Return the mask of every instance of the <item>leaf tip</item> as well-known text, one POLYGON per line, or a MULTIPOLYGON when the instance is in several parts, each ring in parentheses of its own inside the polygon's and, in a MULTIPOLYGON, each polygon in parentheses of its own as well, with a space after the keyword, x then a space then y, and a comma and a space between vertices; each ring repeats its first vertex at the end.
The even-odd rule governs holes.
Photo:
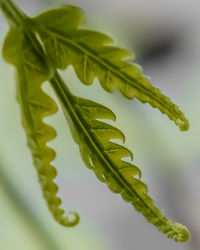
POLYGON ((176 233, 177 234, 173 236, 173 240, 177 242, 184 242, 189 241, 191 237, 189 232, 187 228, 181 224, 177 223, 176 223, 172 225, 173 227, 173 229, 176 233))
POLYGON ((66 227, 71 227, 75 226, 79 223, 80 219, 80 217, 78 213, 74 211, 71 211, 69 212, 60 220, 59 221, 60 224, 66 227))
POLYGON ((189 122, 186 118, 183 120, 179 119, 177 120, 177 124, 179 127, 181 131, 187 131, 189 128, 189 122))

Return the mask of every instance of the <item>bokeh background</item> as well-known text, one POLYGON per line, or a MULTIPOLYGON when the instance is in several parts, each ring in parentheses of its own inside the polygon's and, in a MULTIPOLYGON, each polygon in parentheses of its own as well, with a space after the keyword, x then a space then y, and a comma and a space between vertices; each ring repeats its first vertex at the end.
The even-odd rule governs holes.
MULTIPOLYGON (((63 200, 63 209, 78 211, 81 217, 80 224, 73 228, 63 228, 54 221, 47 209, 40 190, 30 154, 26 146, 26 138, 20 122, 20 111, 15 98, 15 86, 14 69, 0 58, 0 182, 0 246, 2 250, 134 250, 200 250, 200 170, 199 166, 200 156, 200 28, 200 1, 192 0, 100 0, 33 0, 19 0, 15 1, 30 15, 34 15, 48 7, 66 3, 82 7, 87 14, 86 26, 106 33, 115 38, 115 44, 135 52, 137 62, 141 64, 145 74, 151 77, 153 84, 161 89, 163 93, 169 96, 183 110, 190 122, 190 131, 182 132, 164 115, 147 104, 143 105, 136 100, 126 100, 119 93, 109 94, 102 89, 96 80, 90 88, 80 83, 71 67, 62 73, 71 90, 75 94, 104 104, 113 110, 117 116, 116 126, 126 134, 126 146, 134 152, 134 164, 140 167, 143 173, 143 181, 149 185, 149 193, 154 199, 157 206, 171 219, 186 225, 191 232, 192 237, 190 243, 176 243, 168 239, 134 210, 130 204, 124 202, 120 196, 112 193, 106 186, 98 181, 92 172, 85 167, 80 159, 78 147, 73 141, 63 115, 59 112, 48 119, 48 123, 54 126, 58 132, 58 137, 49 144, 57 151, 57 157, 54 163, 58 171, 56 182, 59 186, 59 194, 63 200)), ((0 41, 1 47, 8 28, 1 15, 0 18, 0 41)), ((43 86, 49 94, 54 95, 46 82, 43 86)))

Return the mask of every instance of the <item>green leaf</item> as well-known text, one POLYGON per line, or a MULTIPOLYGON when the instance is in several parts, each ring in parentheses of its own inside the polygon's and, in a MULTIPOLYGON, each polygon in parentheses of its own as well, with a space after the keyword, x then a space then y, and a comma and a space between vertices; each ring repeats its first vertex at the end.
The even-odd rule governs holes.
POLYGON ((34 166, 35 165, 41 187, 48 206, 54 217, 60 224, 67 226, 72 226, 78 223, 79 219, 78 214, 71 212, 73 216, 72 221, 68 216, 68 214, 64 215, 64 210, 60 208, 61 200, 56 196, 58 189, 57 185, 53 181, 56 175, 56 169, 50 164, 54 159, 56 154, 54 150, 47 146, 47 143, 55 138, 56 134, 55 129, 43 122, 44 118, 57 112, 57 104, 46 94, 45 94, 41 88, 42 83, 50 78, 52 74, 51 71, 41 50, 34 49, 30 40, 35 38, 30 34, 24 34, 21 30, 16 28, 17 29, 11 29, 6 38, 3 49, 3 55, 6 61, 16 66, 17 72, 17 99, 20 105, 22 116, 22 122, 26 133, 28 144, 32 154, 34 166))
POLYGON ((2 51, 4 59, 9 63, 15 65, 13 66, 18 67, 20 64, 25 66, 23 67, 26 68, 33 79, 33 80, 43 82, 49 79, 52 75, 50 66, 47 61, 46 58, 40 49, 34 49, 30 41, 30 37, 28 37, 28 34, 24 34, 21 30, 16 28, 12 28, 8 33, 5 39, 3 47, 3 51, 2 51))
POLYGON ((25 18, 19 15, 21 21, 13 23, 20 28, 12 28, 7 36, 4 44, 3 53, 4 58, 15 66, 18 74, 17 97, 22 113, 22 121, 27 135, 28 145, 31 150, 34 162, 42 189, 49 208, 58 222, 66 226, 71 226, 77 224, 79 220, 78 214, 73 212, 73 220, 64 215, 64 210, 60 208, 61 201, 56 195, 59 187, 52 181, 56 175, 56 169, 50 164, 55 157, 55 151, 47 146, 48 142, 55 138, 56 132, 52 127, 43 122, 44 118, 55 113, 57 109, 55 102, 41 90, 41 86, 44 81, 49 80, 57 94, 62 105, 74 139, 79 146, 82 158, 86 165, 94 171, 99 180, 107 184, 114 193, 120 193, 126 202, 130 202, 146 219, 169 237, 182 242, 187 241, 190 237, 188 230, 180 224, 171 222, 156 208, 152 199, 148 196, 147 187, 141 180, 141 171, 123 158, 127 157, 134 159, 131 151, 119 144, 113 142, 112 139, 121 139, 124 143, 125 137, 120 130, 98 119, 105 119, 116 120, 113 112, 104 106, 91 101, 76 97, 71 94, 56 71, 56 68, 63 69, 72 64, 78 76, 83 83, 91 84, 96 76, 104 88, 111 92, 118 88, 126 98, 136 97, 142 102, 147 102, 169 116, 182 130, 188 129, 189 123, 177 106, 172 103, 169 98, 161 94, 159 90, 151 86, 149 79, 143 76, 139 67, 124 60, 131 55, 129 51, 109 45, 112 41, 110 37, 98 32, 80 29, 78 27, 84 17, 81 10, 72 6, 67 6, 63 8, 46 12, 34 19, 25 18))
POLYGON ((152 86, 149 79, 143 75, 141 69, 137 64, 128 62, 126 59, 132 56, 129 51, 111 45, 112 39, 106 35, 95 31, 80 29, 79 26, 83 19, 83 14, 80 9, 72 6, 64 6, 63 8, 51 10, 43 13, 32 20, 32 28, 39 36, 51 61, 55 68, 64 69, 69 65, 73 66, 79 79, 85 84, 90 85, 94 80, 97 77, 103 88, 107 91, 112 92, 118 88, 124 96, 129 99, 136 97, 143 103, 148 103, 153 107, 158 108, 161 112, 165 114, 178 125, 181 130, 187 130, 189 126, 188 121, 176 105, 172 103, 170 99, 162 94, 159 89, 152 86))
POLYGON ((120 139, 124 142, 125 138, 122 132, 118 129, 110 125, 98 120, 103 119, 115 120, 115 114, 105 106, 72 95, 58 74, 56 73, 55 77, 50 80, 51 84, 60 100, 74 139, 79 146, 82 158, 87 167, 93 170, 99 180, 107 184, 110 189, 115 193, 120 193, 124 200, 131 203, 137 211, 143 214, 147 221, 153 224, 162 232, 166 234, 169 238, 173 238, 174 240, 183 242, 188 240, 190 236, 188 230, 180 224, 176 223, 174 224, 162 215, 162 213, 154 205, 154 201, 147 195, 147 186, 140 180, 141 176, 141 171, 135 166, 129 163, 122 158, 126 157, 133 158, 133 155, 131 151, 124 147, 111 141, 113 139, 120 139))

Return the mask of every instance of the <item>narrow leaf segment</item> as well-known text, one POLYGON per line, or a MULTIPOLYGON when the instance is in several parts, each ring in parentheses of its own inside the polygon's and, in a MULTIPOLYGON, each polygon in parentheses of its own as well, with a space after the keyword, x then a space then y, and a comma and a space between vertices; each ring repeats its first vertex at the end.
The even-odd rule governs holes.
POLYGON ((143 75, 140 67, 136 64, 131 63, 125 60, 125 59, 133 57, 129 51, 109 45, 112 43, 112 39, 107 35, 94 31, 77 28, 82 22, 84 16, 82 10, 73 6, 65 6, 65 7, 48 11, 41 14, 32 20, 32 27, 39 35, 45 47, 47 54, 56 68, 65 69, 68 65, 72 65, 81 82, 88 85, 92 84, 96 76, 103 87, 106 91, 112 92, 116 89, 119 89, 126 98, 131 99, 135 97, 143 103, 148 103, 153 107, 158 108, 161 112, 165 114, 178 125, 181 130, 187 130, 189 126, 188 120, 175 104, 167 97, 162 94, 159 89, 152 86, 149 79, 143 75))
POLYGON ((41 84, 51 76, 51 71, 46 64, 45 57, 40 54, 41 50, 35 50, 31 45, 31 37, 22 33, 20 29, 14 28, 16 29, 11 29, 6 38, 3 49, 3 53, 4 59, 15 66, 17 70, 17 75, 18 79, 17 83, 17 99, 20 105, 22 116, 22 121, 27 137, 28 145, 32 153, 33 161, 37 171, 39 180, 43 193, 43 194, 48 206, 54 217, 59 223, 65 226, 72 226, 78 223, 79 219, 79 215, 75 211, 65 215, 64 210, 60 208, 61 200, 56 196, 58 189, 57 185, 53 181, 56 175, 56 170, 51 164, 56 155, 54 150, 47 146, 48 142, 55 138, 56 132, 52 127, 43 122, 44 118, 57 112, 57 104, 41 90, 41 84))
POLYGON ((122 132, 118 129, 110 125, 98 120, 103 119, 115 120, 115 116, 113 112, 104 106, 85 99, 79 98, 72 95, 62 80, 60 76, 56 73, 55 77, 50 80, 51 84, 60 100, 74 139, 79 146, 82 158, 87 167, 93 170, 99 180, 107 184, 110 189, 115 193, 120 193, 124 200, 131 203, 137 211, 143 214, 147 221, 155 225, 160 231, 164 233, 170 238, 172 238, 176 241, 187 241, 190 237, 187 229, 180 224, 176 223, 174 224, 162 215, 160 211, 154 205, 154 201, 147 195, 147 186, 140 180, 141 176, 140 170, 135 166, 122 159, 122 158, 127 157, 133 159, 133 155, 131 151, 124 147, 111 141, 113 139, 120 139, 124 142, 125 138, 122 132))

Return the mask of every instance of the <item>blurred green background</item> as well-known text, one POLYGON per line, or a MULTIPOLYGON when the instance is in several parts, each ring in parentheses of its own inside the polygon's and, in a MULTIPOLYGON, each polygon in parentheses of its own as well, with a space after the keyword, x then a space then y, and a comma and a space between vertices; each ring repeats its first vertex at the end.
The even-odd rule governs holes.
MULTIPOLYGON (((150 76, 153 84, 161 89, 163 93, 167 95, 183 110, 190 122, 190 130, 185 132, 180 132, 173 122, 157 110, 152 108, 147 104, 143 105, 136 100, 126 100, 119 93, 109 94, 102 89, 96 80, 92 86, 88 87, 80 83, 71 67, 61 73, 73 94, 104 104, 116 113, 117 118, 116 127, 120 128, 126 135, 126 146, 134 152, 134 164, 140 167, 143 173, 143 181, 148 184, 150 194, 154 199, 157 206, 171 219, 186 225, 191 232, 192 238, 189 243, 181 244, 168 239, 149 223, 118 195, 113 194, 106 186, 98 181, 92 172, 85 167, 80 158, 78 147, 73 141, 61 111, 46 120, 57 129, 58 137, 49 144, 57 151, 57 157, 54 164, 58 171, 58 175, 55 180, 59 187, 59 194, 63 201, 63 209, 78 211, 81 217, 80 224, 73 228, 64 228, 57 224, 52 218, 43 199, 32 162, 30 153, 26 146, 26 139, 21 124, 19 107, 15 99, 15 84, 14 69, 0 58, 0 190, 0 249, 5 250, 17 249, 22 250, 151 250, 200 250, 200 180, 199 157, 200 145, 200 37, 199 16, 200 2, 193 0, 189 1, 183 0, 123 0, 100 0, 58 0, 19 0, 15 1, 30 15, 34 15, 48 7, 66 3, 79 6, 85 10, 87 17, 86 26, 104 32, 115 38, 115 44, 135 52, 137 62, 143 66, 144 74, 150 76)), ((1 15, 0 18, 0 39, 1 47, 8 28, 1 15)), ((46 82, 43 87, 50 95, 55 96, 46 82)))

